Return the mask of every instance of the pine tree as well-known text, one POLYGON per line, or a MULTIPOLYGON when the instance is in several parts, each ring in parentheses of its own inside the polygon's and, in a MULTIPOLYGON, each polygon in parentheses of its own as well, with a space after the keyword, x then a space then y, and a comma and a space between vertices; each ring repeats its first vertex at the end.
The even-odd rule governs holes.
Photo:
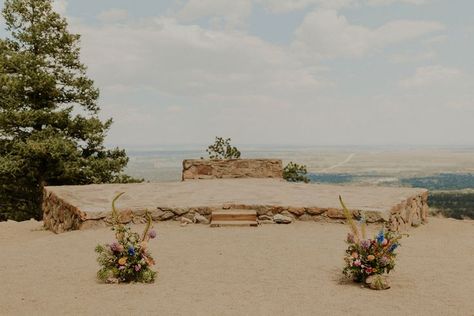
POLYGON ((112 123, 112 119, 100 121, 98 101, 99 93, 92 80, 87 77, 85 65, 80 62, 79 35, 69 33, 66 20, 52 10, 52 0, 5 0, 3 14, 9 35, 0 41, 0 220, 7 218, 18 220, 28 219, 32 217, 40 219, 43 189, 45 185, 84 184, 110 182, 129 182, 135 180, 121 173, 128 162, 125 151, 118 148, 111 150, 106 149, 103 144, 106 134, 112 123))

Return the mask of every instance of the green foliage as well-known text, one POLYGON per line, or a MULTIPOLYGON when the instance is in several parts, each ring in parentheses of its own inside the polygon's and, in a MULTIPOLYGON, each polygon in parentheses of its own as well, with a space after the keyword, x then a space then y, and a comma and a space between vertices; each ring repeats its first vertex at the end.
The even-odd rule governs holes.
POLYGON ((306 165, 299 165, 295 163, 291 162, 286 166, 284 167, 283 172, 283 177, 286 181, 293 182, 303 182, 307 183, 311 181, 310 180, 307 176, 307 170, 306 165))
POLYGON ((2 13, 10 36, 0 41, 0 217, 21 220, 32 218, 40 219, 43 187, 47 185, 81 184, 136 181, 121 174, 128 161, 125 151, 118 148, 107 150, 103 144, 107 132, 112 124, 112 120, 101 121, 99 117, 99 107, 97 103, 99 93, 92 80, 86 76, 86 66, 79 61, 79 35, 68 33, 66 20, 52 10, 52 0, 5 0, 2 13))
POLYGON ((130 226, 124 226, 118 219, 118 214, 115 207, 115 203, 123 193, 119 193, 112 202, 112 221, 113 225, 112 229, 115 233, 116 240, 110 244, 103 245, 99 244, 94 251, 98 253, 97 262, 101 265, 96 277, 102 282, 109 283, 135 282, 150 283, 154 282, 157 272, 150 269, 155 263, 148 249, 148 241, 156 236, 155 231, 150 231, 152 219, 150 214, 146 211, 147 223, 141 238, 137 232, 132 232, 130 226))
POLYGON ((432 208, 432 212, 436 214, 440 214, 447 217, 458 219, 474 219, 474 192, 470 191, 465 192, 461 191, 444 191, 442 192, 430 192, 428 200, 428 205, 432 208))
POLYGON ((425 188, 431 190, 458 190, 474 188, 474 174, 470 173, 443 173, 424 177, 416 177, 403 179, 401 180, 402 184, 407 185, 414 187, 418 187, 425 188))
POLYGON ((209 155, 209 159, 239 159, 242 153, 235 147, 231 146, 230 142, 231 138, 225 139, 221 137, 216 137, 214 144, 210 145, 206 151, 209 155))

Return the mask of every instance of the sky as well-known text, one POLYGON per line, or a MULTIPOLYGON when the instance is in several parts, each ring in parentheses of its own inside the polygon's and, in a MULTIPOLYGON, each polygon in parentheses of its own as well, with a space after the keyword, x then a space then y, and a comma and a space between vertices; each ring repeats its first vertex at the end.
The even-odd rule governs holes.
POLYGON ((113 117, 114 121, 106 143, 130 148, 143 146, 209 144, 216 136, 231 137, 236 144, 299 145, 474 145, 474 0, 140 0, 57 0, 54 8, 68 19, 70 31, 81 34, 81 59, 88 67, 88 73, 101 91, 100 104, 103 118, 113 117))

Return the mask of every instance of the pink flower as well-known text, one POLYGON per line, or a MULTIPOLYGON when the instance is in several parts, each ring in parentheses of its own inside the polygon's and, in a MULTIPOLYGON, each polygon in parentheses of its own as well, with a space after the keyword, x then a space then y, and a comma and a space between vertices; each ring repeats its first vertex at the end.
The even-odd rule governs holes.
POLYGON ((115 252, 122 252, 124 249, 123 245, 121 245, 121 244, 117 242, 113 242, 113 243, 109 245, 110 249, 115 252))
POLYGON ((361 261, 357 259, 357 260, 354 261, 354 266, 361 266, 361 261))
POLYGON ((135 265, 134 269, 136 270, 134 271, 138 271, 136 272, 140 271, 141 267, 140 263, 139 265, 138 263, 137 265, 135 265))
POLYGON ((156 235, 156 231, 152 230, 148 233, 149 238, 153 239, 155 238, 157 234, 156 235))

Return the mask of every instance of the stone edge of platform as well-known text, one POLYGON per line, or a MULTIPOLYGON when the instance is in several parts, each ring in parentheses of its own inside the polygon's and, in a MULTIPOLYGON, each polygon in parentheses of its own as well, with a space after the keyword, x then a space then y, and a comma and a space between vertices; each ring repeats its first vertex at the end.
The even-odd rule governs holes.
MULTIPOLYGON (((209 220, 212 212, 223 209, 247 209, 256 210, 259 219, 278 214, 289 216, 296 220, 330 222, 344 222, 345 218, 342 209, 337 208, 305 207, 264 205, 228 204, 221 205, 179 208, 161 207, 157 206, 153 209, 148 209, 154 221, 178 220, 183 217, 193 220, 195 213, 205 216, 209 220)), ((104 227, 111 224, 110 211, 98 212, 85 212, 61 198, 53 192, 45 189, 43 203, 43 217, 44 227, 56 233, 61 233, 66 231, 87 229, 97 227, 104 227)), ((415 227, 427 222, 428 212, 428 191, 424 190, 405 199, 393 206, 390 210, 382 211, 353 209, 351 211, 355 218, 359 219, 363 216, 368 223, 382 223, 389 229, 393 231, 406 231, 411 227, 415 227)), ((119 218, 122 223, 142 223, 146 221, 145 217, 146 209, 119 209, 119 218)))

